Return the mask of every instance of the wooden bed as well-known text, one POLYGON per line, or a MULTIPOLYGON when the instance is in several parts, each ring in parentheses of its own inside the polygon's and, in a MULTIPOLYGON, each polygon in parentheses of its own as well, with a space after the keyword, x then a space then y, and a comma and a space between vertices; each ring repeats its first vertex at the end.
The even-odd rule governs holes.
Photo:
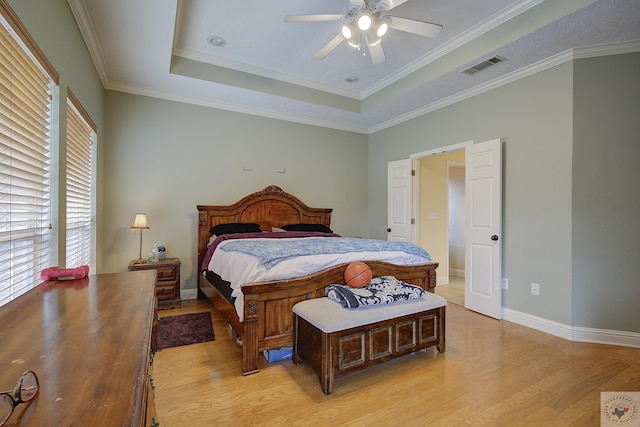
MULTIPOLYGON (((251 283, 241 286, 244 297, 244 322, 240 321, 235 308, 203 274, 198 274, 198 293, 200 298, 208 298, 240 337, 243 351, 242 375, 258 372, 258 359, 260 351, 292 345, 293 317, 292 306, 298 302, 308 299, 324 296, 324 288, 331 283, 344 283, 343 272, 346 265, 342 264, 304 277, 280 281, 251 283)), ((198 231, 198 265, 199 271, 206 253, 210 228, 216 225, 228 223, 258 223, 263 231, 270 231, 274 227, 298 223, 321 224, 330 227, 332 208, 311 208, 292 195, 275 186, 269 186, 261 191, 248 195, 232 205, 218 206, 198 205, 199 220, 198 231)), ((399 279, 422 287, 426 290, 433 292, 435 288, 437 262, 413 266, 400 266, 378 261, 366 261, 375 276, 392 275, 399 279)))

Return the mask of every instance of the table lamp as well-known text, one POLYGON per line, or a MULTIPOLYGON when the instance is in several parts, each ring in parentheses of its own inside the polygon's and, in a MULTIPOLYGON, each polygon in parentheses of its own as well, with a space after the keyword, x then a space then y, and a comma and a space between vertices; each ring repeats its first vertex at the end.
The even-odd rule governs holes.
POLYGON ((149 230, 150 228, 147 223, 147 218, 146 213, 136 213, 135 219, 133 224, 131 228, 132 231, 136 230, 140 230, 140 241, 139 258, 134 263, 142 263, 146 262, 142 258, 142 234, 143 230, 149 230))

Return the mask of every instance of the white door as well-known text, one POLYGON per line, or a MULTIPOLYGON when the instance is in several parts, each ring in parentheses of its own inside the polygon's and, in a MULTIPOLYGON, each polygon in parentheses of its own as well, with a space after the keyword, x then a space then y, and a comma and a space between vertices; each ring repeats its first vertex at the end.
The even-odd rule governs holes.
POLYGON ((465 256, 465 308, 499 319, 502 317, 501 271, 502 225, 502 186, 501 179, 502 175, 501 144, 500 140, 493 140, 469 146, 466 151, 466 233, 465 256))
POLYGON ((412 242, 413 231, 412 226, 412 162, 410 158, 397 161, 388 162, 388 191, 387 240, 392 241, 412 242))

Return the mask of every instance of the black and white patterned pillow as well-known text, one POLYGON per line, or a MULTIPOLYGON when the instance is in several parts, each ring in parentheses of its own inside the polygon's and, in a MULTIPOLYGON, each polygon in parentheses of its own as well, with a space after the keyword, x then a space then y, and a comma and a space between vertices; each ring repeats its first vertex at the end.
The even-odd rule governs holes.
POLYGON ((346 308, 356 308, 382 304, 390 304, 399 301, 404 301, 417 299, 422 297, 425 291, 421 287, 409 284, 399 280, 393 276, 381 276, 372 279, 370 284, 361 288, 353 288, 347 285, 332 284, 327 287, 325 293, 328 298, 341 304, 346 308))

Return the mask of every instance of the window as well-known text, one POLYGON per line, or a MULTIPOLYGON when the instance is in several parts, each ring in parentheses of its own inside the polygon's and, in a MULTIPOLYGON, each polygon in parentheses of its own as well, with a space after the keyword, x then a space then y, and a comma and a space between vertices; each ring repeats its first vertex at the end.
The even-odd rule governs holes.
POLYGON ((52 94, 58 82, 58 76, 39 50, 13 12, 7 5, 5 0, 0 1, 0 306, 14 299, 40 283, 39 271, 50 263, 51 245, 51 214, 50 205, 51 181, 50 167, 52 94))
POLYGON ((66 267, 70 268, 89 264, 91 272, 95 270, 95 155, 96 127, 71 91, 68 89, 67 108, 67 144, 66 167, 66 267))

